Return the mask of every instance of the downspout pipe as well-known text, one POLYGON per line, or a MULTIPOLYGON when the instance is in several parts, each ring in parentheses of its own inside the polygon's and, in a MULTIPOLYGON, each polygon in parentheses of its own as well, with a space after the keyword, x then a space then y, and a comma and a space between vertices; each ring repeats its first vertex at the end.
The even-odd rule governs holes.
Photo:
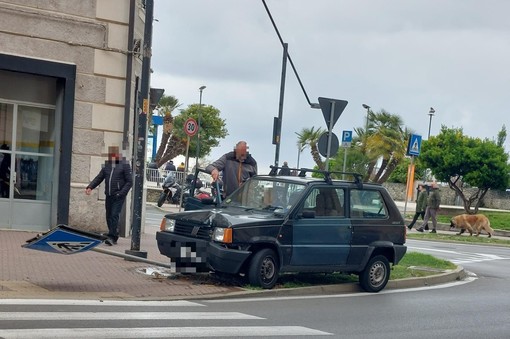
POLYGON ((123 139, 122 144, 123 150, 127 150, 129 147, 129 138, 131 97, 132 93, 132 81, 134 45, 134 33, 136 6, 136 0, 130 0, 129 26, 128 29, 128 47, 126 70, 125 97, 124 120, 123 135, 123 139))

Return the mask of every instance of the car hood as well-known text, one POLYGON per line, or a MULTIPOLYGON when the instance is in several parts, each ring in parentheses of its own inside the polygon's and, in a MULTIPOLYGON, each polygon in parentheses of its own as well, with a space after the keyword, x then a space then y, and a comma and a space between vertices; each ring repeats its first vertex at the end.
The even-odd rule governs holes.
POLYGON ((165 217, 186 223, 190 223, 207 226, 216 227, 240 227, 281 223, 284 216, 271 213, 251 210, 247 210, 242 208, 229 207, 227 210, 223 209, 218 209, 194 211, 167 214, 165 217))

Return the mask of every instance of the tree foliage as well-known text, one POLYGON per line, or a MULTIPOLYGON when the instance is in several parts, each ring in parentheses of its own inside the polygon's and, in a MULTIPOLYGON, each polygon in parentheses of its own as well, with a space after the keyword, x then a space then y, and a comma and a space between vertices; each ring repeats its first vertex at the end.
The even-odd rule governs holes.
POLYGON ((420 160, 432 171, 437 180, 448 183, 450 188, 454 190, 462 200, 466 213, 472 213, 471 208, 474 203, 474 213, 477 213, 483 198, 489 189, 506 189, 508 185, 510 168, 508 164, 508 156, 497 142, 486 139, 472 138, 464 135, 462 128, 448 128, 442 125, 441 132, 423 143, 420 156, 420 160), (465 183, 477 189, 471 195, 467 196, 463 189, 465 183))
POLYGON ((309 146, 311 155, 318 169, 325 170, 325 164, 322 159, 318 149, 318 142, 319 138, 324 131, 320 128, 315 129, 312 125, 312 128, 303 128, 300 133, 296 133, 298 137, 298 145, 303 145, 301 149, 304 149, 304 145, 309 146))
MULTIPOLYGON (((368 121, 365 127, 353 128, 357 135, 353 139, 350 147, 348 150, 345 171, 358 173, 364 176, 365 180, 369 180, 379 183, 385 182, 397 166, 400 161, 405 158, 408 130, 404 128, 401 117, 383 110, 379 112, 374 112, 369 110, 367 119, 368 121)), ((298 144, 304 144, 310 147, 310 152, 318 169, 325 169, 325 162, 322 158, 318 150, 317 143, 320 136, 324 131, 321 129, 312 128, 304 128, 298 135, 298 144)), ((344 155, 345 148, 340 148, 337 154, 332 154, 330 160, 329 167, 330 171, 343 171, 344 155)))
MULTIPOLYGON (((408 156, 399 163, 388 179, 388 182, 399 183, 407 183, 408 170, 411 160, 408 156)), ((414 161, 415 168, 414 175, 414 180, 424 180, 424 174, 426 170, 418 156, 414 161)))
POLYGON ((200 136, 200 152, 199 157, 206 157, 210 152, 212 148, 218 146, 220 140, 226 137, 228 133, 225 120, 220 117, 220 111, 216 108, 210 105, 191 104, 185 109, 180 110, 179 114, 172 116, 172 110, 179 106, 178 100, 170 100, 166 101, 165 95, 160 101, 160 106, 157 112, 164 117, 163 133, 160 144, 154 160, 158 167, 177 156, 186 154, 186 149, 188 137, 184 130, 184 123, 189 118, 194 118, 201 127, 196 135, 190 138, 190 143, 188 153, 189 157, 196 157, 198 136, 200 136))

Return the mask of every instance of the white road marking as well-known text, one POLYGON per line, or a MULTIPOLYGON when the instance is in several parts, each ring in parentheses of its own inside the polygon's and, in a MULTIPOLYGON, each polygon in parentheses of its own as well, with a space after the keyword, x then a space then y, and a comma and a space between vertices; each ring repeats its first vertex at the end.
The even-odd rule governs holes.
POLYGON ((228 326, 226 327, 158 327, 136 328, 69 328, 47 329, 24 329, 0 330, 0 337, 7 339, 11 338, 24 339, 33 339, 35 334, 39 339, 67 339, 71 336, 73 339, 88 338, 160 338, 183 337, 228 337, 257 336, 261 337, 276 336, 306 336, 333 335, 330 333, 299 326, 240 326, 236 327, 228 326))
POLYGON ((139 306, 143 307, 144 306, 151 307, 155 306, 170 307, 180 307, 201 306, 205 306, 205 305, 193 302, 183 300, 165 301, 139 301, 117 300, 81 300, 63 299, 59 300, 51 299, 0 299, 0 305, 39 305, 62 306, 124 306, 128 307, 139 306))
POLYGON ((389 290, 387 289, 377 293, 371 293, 363 292, 343 294, 317 295, 309 296, 267 297, 252 298, 248 297, 246 298, 210 300, 200 300, 204 303, 228 303, 251 302, 263 301, 288 300, 324 299, 339 298, 362 297, 376 296, 378 295, 385 294, 404 293, 435 289, 443 289, 462 285, 473 281, 478 278, 470 276, 461 281, 456 281, 439 285, 426 286, 413 288, 389 290))
POLYGON ((408 249, 413 250, 419 250, 425 252, 434 252, 445 253, 450 254, 456 257, 452 259, 446 259, 455 264, 463 264, 479 262, 487 261, 500 260, 510 260, 510 258, 503 257, 496 255, 480 253, 462 252, 440 249, 425 248, 421 247, 408 246, 408 249))
POLYGON ((236 312, 0 312, 0 321, 33 321, 46 320, 50 321, 61 320, 80 320, 87 321, 110 320, 195 320, 216 320, 220 319, 233 320, 264 319, 259 317, 236 312))

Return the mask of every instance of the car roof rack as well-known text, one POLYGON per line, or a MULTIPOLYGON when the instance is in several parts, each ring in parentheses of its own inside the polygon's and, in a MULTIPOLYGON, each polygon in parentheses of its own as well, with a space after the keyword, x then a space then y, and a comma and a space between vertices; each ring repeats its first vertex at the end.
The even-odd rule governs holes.
MULTIPOLYGON (((358 173, 352 172, 329 171, 314 169, 302 168, 298 169, 294 168, 289 168, 289 170, 299 172, 298 177, 305 177, 307 172, 314 173, 318 173, 323 175, 325 181, 329 184, 333 183, 332 182, 331 174, 336 174, 349 175, 353 176, 355 184, 361 188, 363 186, 362 175, 358 173)), ((277 175, 279 169, 283 168, 271 165, 271 170, 269 174, 271 176, 277 175)))

